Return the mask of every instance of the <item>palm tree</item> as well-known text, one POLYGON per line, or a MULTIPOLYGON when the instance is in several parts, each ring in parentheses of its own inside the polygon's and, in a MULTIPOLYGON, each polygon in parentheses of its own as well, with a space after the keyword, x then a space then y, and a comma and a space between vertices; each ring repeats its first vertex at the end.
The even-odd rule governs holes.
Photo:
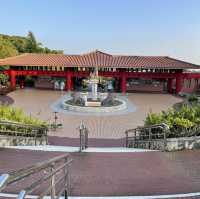
POLYGON ((26 45, 27 52, 31 53, 35 53, 42 52, 42 48, 39 46, 43 45, 41 43, 37 43, 36 39, 33 33, 34 32, 29 31, 27 37, 27 47, 26 45))

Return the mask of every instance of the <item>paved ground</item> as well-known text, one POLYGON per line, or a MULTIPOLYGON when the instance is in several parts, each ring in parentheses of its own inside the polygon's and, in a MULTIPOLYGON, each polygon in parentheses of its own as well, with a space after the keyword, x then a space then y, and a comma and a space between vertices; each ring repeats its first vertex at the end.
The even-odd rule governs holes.
MULTIPOLYGON (((60 137, 69 137, 74 138, 79 136, 77 128, 82 120, 86 124, 90 131, 89 138, 108 138, 115 139, 124 137, 124 133, 126 129, 133 128, 137 127, 139 125, 143 125, 143 122, 148 112, 151 110, 154 112, 159 112, 166 109, 170 107, 175 103, 179 102, 181 98, 177 98, 171 95, 163 94, 147 94, 135 93, 133 94, 129 94, 128 99, 137 107, 137 111, 123 115, 111 116, 86 116, 68 115, 61 113, 58 114, 59 122, 63 123, 64 127, 56 132, 50 132, 50 135, 60 137)), ((20 107, 24 110, 29 114, 38 117, 47 121, 53 121, 53 114, 50 105, 60 98, 64 93, 57 91, 40 90, 28 89, 18 90, 13 92, 8 95, 9 98, 14 100, 14 106, 20 107)))
MULTIPOLYGON (((194 192, 200 192, 200 155, 199 151, 183 151, 185 152, 167 153, 162 152, 134 153, 74 153, 70 154, 73 160, 71 169, 72 181, 72 195, 77 196, 93 196, 106 195, 104 196, 146 195, 172 194, 194 192)), ((77 146, 79 141, 77 138, 79 134, 77 128, 81 120, 85 122, 90 131, 90 146, 102 147, 115 146, 123 146, 124 140, 120 138, 124 137, 124 131, 128 128, 134 128, 139 125, 143 125, 143 121, 149 111, 159 112, 168 108, 181 100, 171 95, 153 94, 129 94, 128 99, 137 107, 137 111, 126 115, 108 116, 87 116, 67 115, 62 113, 58 114, 60 122, 65 126, 56 132, 50 132, 49 143, 56 145, 68 145, 77 146)), ((15 106, 22 108, 29 114, 48 121, 53 121, 53 114, 50 105, 62 96, 64 93, 54 91, 36 90, 29 90, 18 90, 9 94, 7 98, 0 96, 0 101, 7 101, 15 106)), ((0 174, 25 167, 39 161, 45 160, 61 154, 57 152, 51 152, 5 149, 0 149, 0 174)), ((17 187, 16 185, 7 190, 10 192, 15 192, 17 187)), ((18 188, 23 185, 18 183, 18 188)), ((192 197, 196 199, 200 197, 192 197)))
MULTIPOLYGON (((126 146, 126 142, 124 138, 120 139, 115 139, 97 138, 89 138, 88 145, 90 147, 124 147, 126 146)), ((48 144, 52 145, 67 146, 72 146, 76 147, 79 146, 80 140, 79 138, 60 137, 58 136, 49 136, 48 139, 48 144)))
MULTIPOLYGON (((199 151, 186 151, 182 152, 171 153, 157 152, 135 153, 111 153, 74 153, 70 154, 73 160, 73 163, 71 168, 72 188, 72 195, 79 196, 104 196, 145 195, 174 194, 181 193, 196 192, 200 192, 200 166, 200 155, 199 151)), ((62 153, 42 152, 38 152, 22 150, 0 149, 0 173, 17 169, 28 166, 35 162, 41 161, 62 153)), ((16 186, 9 191, 15 190, 16 186)), ((23 184, 18 184, 18 189, 21 185, 23 184)))
POLYGON ((6 105, 10 105, 14 103, 14 99, 12 97, 5 95, 0 95, 0 104, 6 105))

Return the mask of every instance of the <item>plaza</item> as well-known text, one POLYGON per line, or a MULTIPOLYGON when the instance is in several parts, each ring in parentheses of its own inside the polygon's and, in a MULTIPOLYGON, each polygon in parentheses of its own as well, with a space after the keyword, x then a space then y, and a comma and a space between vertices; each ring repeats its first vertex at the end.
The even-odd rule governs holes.
POLYGON ((166 1, 156 0, 130 0, 118 1, 114 0, 88 1, 55 1, 43 0, 39 2, 32 0, 17 0, 13 1, 1 1, 0 62, 0 199, 200 199, 200 58, 199 54, 200 40, 199 12, 200 0, 170 0, 166 1))
MULTIPOLYGON (((126 148, 125 133, 128 129, 134 129, 143 125, 149 112, 158 113, 172 108, 177 104, 183 102, 182 94, 198 91, 200 73, 189 72, 189 69, 196 69, 196 65, 164 57, 117 57, 96 51, 85 55, 75 56, 60 56, 52 55, 48 56, 42 55, 26 54, 0 61, 0 65, 11 65, 9 69, 3 72, 9 75, 12 91, 5 96, 0 96, 1 103, 23 110, 27 116, 37 118, 49 124, 60 124, 58 128, 49 128, 47 139, 47 145, 35 146, 9 146, 2 149, 1 153, 3 165, 0 165, 0 171, 8 172, 13 169, 12 160, 16 162, 15 169, 49 159, 67 153, 73 160, 73 166, 70 173, 71 181, 70 196, 74 197, 78 196, 83 197, 90 196, 94 197, 103 196, 108 197, 133 196, 137 197, 146 195, 155 198, 162 197, 166 198, 171 197, 175 198, 179 196, 190 198, 199 194, 199 178, 195 175, 199 172, 198 165, 199 150, 167 153, 159 151, 140 148, 126 148), (106 97, 113 96, 124 103, 124 108, 113 111, 116 107, 108 106, 103 107, 106 111, 99 111, 95 103, 104 103, 99 99, 101 95, 106 97), (87 127, 89 137, 87 147, 82 153, 78 153, 81 138, 80 129, 83 124, 87 127), (83 105, 73 104, 73 97, 79 100, 87 98, 83 105), (66 108, 62 105, 69 101, 77 110, 66 108), (117 59, 121 60, 116 67, 107 61, 117 59), (85 87, 85 82, 94 82, 91 87, 85 87), (27 85, 27 79, 31 77, 32 85, 27 85), (132 60, 139 60, 140 67, 132 60), (73 62, 66 67, 66 60, 73 62), (195 166, 191 170, 191 164, 195 166), (173 177, 175 181, 170 183, 173 177), (79 98, 75 97, 78 92, 79 98), (125 62, 127 66, 123 69, 125 62), (55 64, 54 69, 51 64, 55 64), (84 111, 79 111, 84 107, 84 111), (23 161, 20 160, 23 155, 23 161)), ((14 195, 21 186, 7 188, 3 194, 4 198, 14 195)), ((38 195, 43 187, 32 193, 38 195)), ((27 185, 22 183, 21 187, 27 185)))
MULTIPOLYGON (((85 115, 69 113, 58 113, 58 122, 62 123, 63 127, 55 132, 49 132, 49 136, 53 136, 74 138, 78 138, 79 135, 78 128, 82 120, 88 128, 90 133, 89 136, 91 138, 112 139, 116 139, 123 138, 127 129, 135 128, 138 126, 142 126, 147 115, 149 111, 158 112, 165 110, 171 107, 175 104, 182 101, 182 99, 173 95, 165 94, 134 93, 130 93, 125 97, 136 107, 136 111, 124 113, 120 113, 113 115, 102 115, 101 113, 98 115, 85 115)), ((50 123, 54 122, 54 111, 51 105, 61 98, 67 92, 46 90, 30 89, 19 89, 7 95, 14 101, 13 106, 21 108, 28 114, 39 118, 50 123)))

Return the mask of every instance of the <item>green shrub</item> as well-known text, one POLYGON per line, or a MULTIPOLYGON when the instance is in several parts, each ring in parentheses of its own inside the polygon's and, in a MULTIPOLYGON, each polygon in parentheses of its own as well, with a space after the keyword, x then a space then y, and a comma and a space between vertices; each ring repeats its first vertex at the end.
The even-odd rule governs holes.
POLYGON ((8 79, 9 79, 8 75, 1 73, 0 74, 0 85, 6 86, 8 83, 8 79))
POLYGON ((193 102, 198 102, 198 97, 194 94, 190 95, 188 98, 188 102, 192 103, 193 102))
POLYGON ((47 124, 45 122, 33 117, 29 116, 28 116, 24 113, 22 109, 16 108, 9 106, 0 106, 0 120, 10 121, 24 123, 22 124, 38 125, 36 126, 45 125, 47 124))
MULTIPOLYGON (((169 124, 170 132, 167 137, 193 136, 197 128, 199 128, 200 122, 200 105, 198 104, 189 105, 183 104, 183 105, 178 108, 180 109, 169 109, 166 111, 162 111, 161 113, 157 113, 149 112, 145 120, 145 126, 163 123, 169 124)), ((197 135, 200 135, 200 132, 197 132, 197 135)))

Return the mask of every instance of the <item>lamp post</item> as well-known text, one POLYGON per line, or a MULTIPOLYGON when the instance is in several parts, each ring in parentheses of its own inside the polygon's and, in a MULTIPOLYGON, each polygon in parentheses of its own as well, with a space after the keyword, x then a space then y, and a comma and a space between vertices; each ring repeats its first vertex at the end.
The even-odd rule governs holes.
POLYGON ((55 111, 54 113, 53 111, 54 115, 54 128, 56 131, 57 127, 57 120, 58 118, 57 113, 59 113, 55 111))

